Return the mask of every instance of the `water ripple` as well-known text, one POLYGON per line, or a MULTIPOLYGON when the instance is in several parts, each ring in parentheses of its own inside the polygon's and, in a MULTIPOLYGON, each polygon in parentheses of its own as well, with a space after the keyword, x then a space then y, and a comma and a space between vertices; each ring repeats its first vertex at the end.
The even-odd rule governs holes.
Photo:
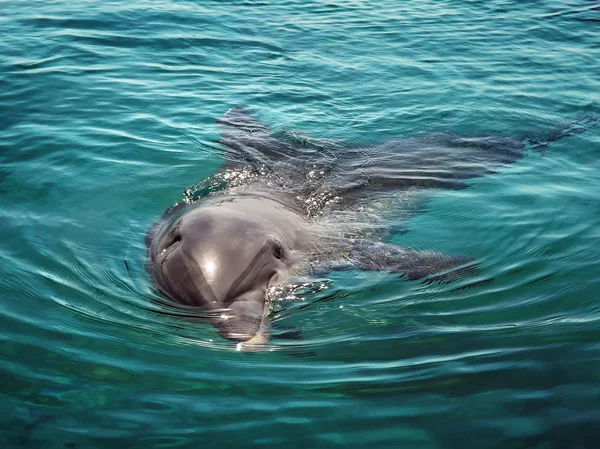
MULTIPOLYGON (((275 134, 300 143, 327 167, 331 149, 345 144, 353 153, 349 186, 375 179, 400 177, 424 183, 446 181, 452 164, 410 171, 380 145, 378 155, 367 150, 387 140, 419 139, 432 135, 540 136, 562 122, 598 113, 600 85, 597 2, 532 3, 496 1, 482 3, 438 2, 244 2, 59 2, 4 2, 0 26, 0 221, 2 226, 0 292, 1 447, 246 447, 365 447, 596 447, 598 422, 599 281, 598 128, 549 144, 542 154, 532 151, 517 163, 469 181, 469 188, 367 198, 362 217, 337 216, 361 229, 376 223, 374 234, 399 245, 472 256, 480 263, 477 275, 448 284, 408 282, 388 273, 343 272, 301 282, 273 294, 273 340, 263 352, 241 353, 198 316, 168 314, 146 272, 144 235, 164 210, 181 199, 201 196, 202 179, 213 179, 227 151, 216 143, 221 129, 214 123, 232 106, 249 103, 275 134)), ((318 209, 325 196, 311 198, 318 209)))

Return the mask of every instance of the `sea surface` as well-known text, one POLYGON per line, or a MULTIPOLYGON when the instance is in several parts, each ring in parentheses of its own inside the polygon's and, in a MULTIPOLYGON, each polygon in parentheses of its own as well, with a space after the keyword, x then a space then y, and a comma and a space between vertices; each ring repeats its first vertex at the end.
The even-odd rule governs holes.
POLYGON ((231 108, 244 104, 275 132, 368 147, 372 143, 436 133, 515 137, 548 133, 560 125, 600 115, 600 2, 596 1, 253 1, 29 1, 3 0, 0 9, 0 448, 416 448, 591 449, 600 447, 600 126, 556 141, 510 165, 469 181, 468 189, 431 189, 417 212, 392 220, 386 239, 398 245, 475 257, 481 265, 472 285, 406 281, 391 273, 342 271, 315 280, 278 301, 271 317, 276 324, 299 330, 300 340, 274 339, 264 351, 242 353, 208 324, 163 315, 153 300, 160 297, 145 270, 145 234, 167 208, 182 200, 186 191, 217 172, 225 160, 217 141, 223 128, 215 122, 231 108))

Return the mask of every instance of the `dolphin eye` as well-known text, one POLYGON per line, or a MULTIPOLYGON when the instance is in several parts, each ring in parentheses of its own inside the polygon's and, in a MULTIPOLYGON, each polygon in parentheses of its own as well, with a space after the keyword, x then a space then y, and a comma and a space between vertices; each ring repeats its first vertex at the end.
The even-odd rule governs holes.
POLYGON ((182 236, 179 230, 180 222, 178 225, 169 231, 164 237, 161 243, 162 252, 178 243, 182 241, 182 236))
POLYGON ((274 245, 273 254, 276 259, 282 260, 284 257, 284 249, 282 244, 281 243, 277 241, 274 245))
POLYGON ((181 234, 176 234, 172 239, 169 244, 169 246, 173 246, 174 244, 179 243, 182 239, 181 234))

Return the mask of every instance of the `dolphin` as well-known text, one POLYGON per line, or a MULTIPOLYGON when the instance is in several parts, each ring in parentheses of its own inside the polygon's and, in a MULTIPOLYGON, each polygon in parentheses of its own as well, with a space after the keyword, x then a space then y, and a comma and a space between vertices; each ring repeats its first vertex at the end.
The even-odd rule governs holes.
POLYGON ((541 152, 551 141, 576 133, 598 122, 592 118, 558 128, 543 140, 492 136, 464 137, 447 134, 436 134, 420 138, 388 141, 366 147, 348 148, 334 141, 309 141, 296 135, 272 132, 242 106, 230 110, 217 123, 223 126, 222 136, 217 142, 226 159, 223 169, 198 187, 195 194, 168 210, 148 233, 146 240, 149 256, 148 268, 157 288, 174 307, 206 315, 222 337, 238 343, 238 349, 252 349, 266 344, 270 337, 268 292, 271 287, 288 283, 293 277, 344 269, 372 270, 399 273, 406 279, 448 282, 475 273, 477 265, 472 257, 399 247, 383 241, 368 223, 358 225, 348 214, 356 218, 360 199, 391 189, 403 191, 436 188, 462 189, 468 186, 467 180, 489 173, 522 157, 529 147, 541 152))

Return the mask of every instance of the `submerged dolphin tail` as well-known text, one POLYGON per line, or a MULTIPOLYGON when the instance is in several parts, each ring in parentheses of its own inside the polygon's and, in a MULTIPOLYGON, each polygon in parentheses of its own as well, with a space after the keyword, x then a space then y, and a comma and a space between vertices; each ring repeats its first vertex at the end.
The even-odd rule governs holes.
POLYGON ((578 120, 564 123, 558 126, 549 134, 541 138, 537 138, 529 136, 523 138, 523 142, 529 145, 532 149, 543 153, 550 143, 558 141, 564 138, 580 134, 585 132, 597 126, 600 121, 600 117, 590 114, 578 120))

